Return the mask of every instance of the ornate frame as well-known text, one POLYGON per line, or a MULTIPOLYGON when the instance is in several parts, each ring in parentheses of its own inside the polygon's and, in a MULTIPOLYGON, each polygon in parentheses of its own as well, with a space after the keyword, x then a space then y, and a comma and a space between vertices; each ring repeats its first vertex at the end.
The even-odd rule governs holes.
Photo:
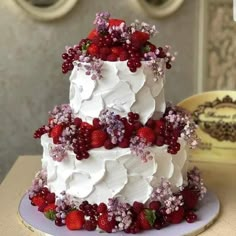
POLYGON ((160 6, 154 6, 154 5, 149 3, 145 0, 138 0, 139 3, 150 16, 156 18, 162 18, 172 14, 173 13, 183 4, 184 0, 168 0, 167 2, 160 6))
POLYGON ((53 5, 42 9, 38 7, 32 6, 25 1, 23 0, 14 0, 17 5, 34 18, 38 20, 44 21, 48 21, 60 18, 61 17, 68 13, 75 5, 78 1, 79 0, 60 0, 53 5))

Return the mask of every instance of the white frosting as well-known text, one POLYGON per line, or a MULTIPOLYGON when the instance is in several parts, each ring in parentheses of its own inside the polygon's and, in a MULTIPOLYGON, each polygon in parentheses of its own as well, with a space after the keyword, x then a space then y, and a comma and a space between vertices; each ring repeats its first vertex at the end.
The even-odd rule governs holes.
POLYGON ((183 168, 186 162, 186 153, 185 142, 181 139, 181 149, 177 155, 172 155, 167 153, 166 146, 159 147, 155 146, 149 148, 154 158, 144 164, 140 158, 132 154, 129 148, 116 148, 109 150, 102 148, 93 149, 89 151, 90 157, 85 160, 79 161, 75 158, 75 154, 69 150, 68 157, 61 162, 54 161, 49 154, 49 150, 53 144, 52 139, 46 134, 42 136, 41 141, 44 150, 43 152, 42 165, 47 169, 48 177, 48 185, 50 189, 58 195, 64 190, 76 198, 81 200, 85 199, 92 203, 106 202, 110 197, 119 197, 124 201, 132 204, 135 201, 146 202, 149 198, 154 188, 158 187, 162 177, 169 179, 173 186, 179 187, 183 184, 186 168, 183 168))
POLYGON ((142 63, 142 67, 138 69, 135 73, 132 73, 127 66, 127 62, 111 62, 105 61, 102 67, 102 78, 99 80, 92 80, 90 75, 86 75, 86 71, 84 65, 74 68, 70 77, 71 84, 70 85, 70 104, 76 116, 81 118, 86 121, 91 122, 94 117, 98 117, 102 109, 110 108, 122 116, 127 116, 127 113, 131 111, 139 113, 141 122, 145 123, 155 112, 158 114, 164 112, 165 108, 165 104, 163 84, 163 79, 160 78, 155 82, 151 68, 144 62, 142 63))

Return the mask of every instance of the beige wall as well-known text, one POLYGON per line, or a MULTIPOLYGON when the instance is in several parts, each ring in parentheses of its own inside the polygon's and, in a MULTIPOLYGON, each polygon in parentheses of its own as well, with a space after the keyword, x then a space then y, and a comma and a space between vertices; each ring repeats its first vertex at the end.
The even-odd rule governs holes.
POLYGON ((42 151, 39 143, 32 138, 33 131, 46 122, 47 117, 47 113, 55 104, 68 103, 68 76, 62 76, 60 66, 61 62, 60 57, 65 45, 72 45, 78 42, 81 38, 85 37, 91 28, 95 13, 102 10, 110 11, 112 15, 118 18, 123 18, 130 22, 137 18, 156 25, 160 33, 157 38, 155 43, 159 45, 167 43, 173 46, 173 50, 178 51, 178 56, 176 64, 167 76, 166 91, 167 99, 176 102, 194 93, 194 58, 196 58, 194 47, 196 43, 197 34, 196 29, 198 0, 186 0, 181 8, 174 15, 162 20, 156 20, 148 17, 137 4, 136 0, 121 0, 117 1, 105 0, 79 0, 79 2, 69 15, 59 20, 48 23, 39 22, 35 21, 29 17, 10 0, 1 0, 0 5, 0 115, 1 120, 0 131, 1 136, 0 141, 0 181, 7 172, 17 157, 17 156, 27 154, 40 154, 42 151))

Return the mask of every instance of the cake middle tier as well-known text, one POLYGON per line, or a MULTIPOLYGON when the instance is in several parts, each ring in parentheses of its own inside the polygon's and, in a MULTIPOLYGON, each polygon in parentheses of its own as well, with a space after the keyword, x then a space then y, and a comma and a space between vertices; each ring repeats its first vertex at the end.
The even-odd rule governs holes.
POLYGON ((80 161, 76 159, 76 155, 72 151, 68 151, 66 158, 59 162, 54 160, 50 155, 50 149, 56 146, 46 133, 41 138, 43 149, 42 167, 47 171, 47 184, 51 192, 55 192, 57 196, 64 191, 78 201, 88 200, 91 203, 98 203, 103 202, 107 203, 109 198, 118 197, 121 201, 131 203, 138 201, 144 203, 150 199, 152 192, 158 188, 163 178, 169 181, 174 188, 181 187, 186 179, 187 164, 186 142, 180 138, 179 140, 181 147, 179 151, 175 156, 168 153, 166 146, 158 147, 159 146, 148 147, 153 158, 144 163, 138 156, 131 153, 130 148, 120 148, 118 147, 108 150, 102 147, 90 150, 88 159, 84 159, 80 161))
POLYGON ((157 79, 155 79, 152 69, 146 62, 142 62, 142 66, 134 73, 130 71, 127 65, 127 61, 112 62, 104 61, 101 70, 101 78, 96 80, 91 79, 91 74, 87 76, 88 68, 91 65, 87 63, 83 63, 79 66, 75 66, 70 77, 70 105, 75 115, 90 123, 91 123, 93 118, 98 117, 101 111, 105 109, 113 110, 116 113, 122 116, 127 116, 128 112, 134 112, 140 114, 140 120, 144 125, 150 117, 158 118, 163 111, 164 113, 166 107, 164 93, 164 75, 157 79))

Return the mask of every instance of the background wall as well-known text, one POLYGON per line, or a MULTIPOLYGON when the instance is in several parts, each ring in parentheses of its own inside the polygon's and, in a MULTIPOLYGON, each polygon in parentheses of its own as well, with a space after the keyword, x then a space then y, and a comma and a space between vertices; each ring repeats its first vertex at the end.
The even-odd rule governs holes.
POLYGON ((60 56, 64 49, 64 45, 72 45, 78 42, 81 38, 85 37, 92 27, 92 22, 97 11, 107 10, 114 16, 118 18, 123 18, 130 22, 137 18, 143 21, 156 25, 160 33, 157 38, 155 43, 159 45, 169 44, 173 46, 173 51, 178 51, 178 58, 172 70, 167 73, 166 93, 167 99, 176 102, 196 92, 194 79, 195 67, 195 47, 197 38, 198 0, 185 1, 183 5, 176 13, 162 20, 151 19, 145 13, 137 4, 136 0, 121 0, 117 1, 105 0, 80 0, 74 9, 65 17, 59 20, 48 23, 40 22, 33 20, 13 3, 13 1, 5 0, 0 1, 0 30, 1 34, 0 39, 0 116, 1 120, 0 131, 0 182, 11 166, 19 155, 30 154, 41 154, 42 150, 39 143, 31 137, 35 129, 44 124, 47 119, 47 112, 56 104, 68 103, 68 93, 69 89, 68 76, 61 75, 61 61, 60 56))

